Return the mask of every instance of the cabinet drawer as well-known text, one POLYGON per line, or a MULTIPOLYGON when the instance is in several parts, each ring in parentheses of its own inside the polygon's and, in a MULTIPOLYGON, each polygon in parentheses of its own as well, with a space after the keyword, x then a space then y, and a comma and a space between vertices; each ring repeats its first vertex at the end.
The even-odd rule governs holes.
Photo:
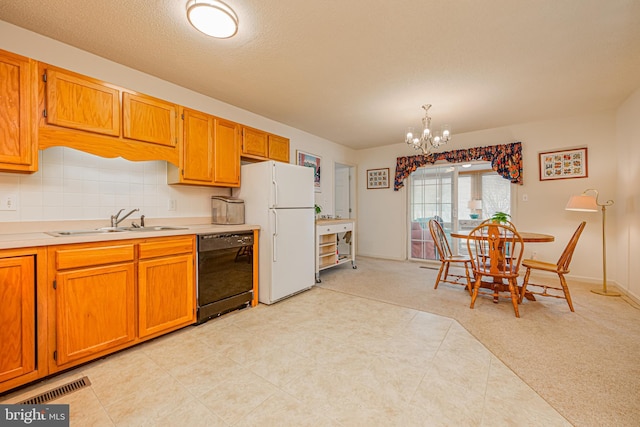
POLYGON ((339 223, 341 224, 322 225, 318 226, 317 229, 319 235, 326 234, 339 233, 353 230, 353 223, 339 223))
POLYGON ((165 256, 186 253, 194 253, 194 238, 190 237, 188 238, 184 238, 168 240, 152 241, 141 243, 139 245, 139 259, 145 259, 165 256))
POLYGON ((74 268, 132 261, 134 260, 134 244, 126 244, 124 245, 117 245, 100 247, 68 249, 56 249, 56 269, 59 270, 74 268))

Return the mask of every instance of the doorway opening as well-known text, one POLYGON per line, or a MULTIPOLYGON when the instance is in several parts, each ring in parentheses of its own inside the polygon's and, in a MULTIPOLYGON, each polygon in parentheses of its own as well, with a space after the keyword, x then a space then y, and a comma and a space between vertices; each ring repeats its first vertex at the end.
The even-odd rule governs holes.
MULTIPOLYGON (((356 190, 355 173, 355 166, 337 163, 335 163, 334 190, 334 212, 335 218, 356 218, 355 205, 356 190)), ((341 240, 338 244, 338 250, 342 253, 348 253, 348 242, 341 240)))

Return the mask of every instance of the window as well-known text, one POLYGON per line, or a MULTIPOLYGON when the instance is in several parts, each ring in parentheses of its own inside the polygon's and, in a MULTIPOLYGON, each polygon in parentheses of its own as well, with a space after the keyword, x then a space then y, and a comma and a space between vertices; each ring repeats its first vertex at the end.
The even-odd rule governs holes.
MULTIPOLYGON (((452 165, 437 165, 421 167, 410 175, 409 186, 409 259, 438 259, 428 227, 428 221, 433 218, 441 222, 446 234, 461 230, 470 230, 497 211, 510 213, 511 195, 511 183, 493 171, 489 162, 483 162, 464 167, 460 164, 452 165), (476 219, 474 214, 478 214, 476 219)), ((455 247, 450 239, 452 250, 457 253, 466 251, 466 242, 460 241, 460 247, 455 247)))

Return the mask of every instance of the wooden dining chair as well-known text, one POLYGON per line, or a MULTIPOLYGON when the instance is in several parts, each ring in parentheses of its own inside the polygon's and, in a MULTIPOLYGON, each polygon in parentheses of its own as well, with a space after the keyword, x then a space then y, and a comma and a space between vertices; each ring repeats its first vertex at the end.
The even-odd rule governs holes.
POLYGON ((579 225, 556 263, 547 262, 531 259, 526 259, 522 262, 522 266, 526 268, 523 284, 520 293, 519 300, 521 303, 526 292, 533 294, 548 297, 562 298, 566 300, 571 311, 574 312, 574 308, 572 302, 569 290, 564 275, 570 272, 569 267, 577 243, 582 232, 586 225, 586 221, 582 221, 579 225), (546 284, 536 284, 530 282, 530 278, 531 270, 537 270, 556 273, 559 277, 560 287, 546 284), (534 291, 528 288, 534 286, 534 291))
POLYGON ((435 245, 437 254, 441 263, 434 289, 438 289, 438 285, 441 281, 453 284, 464 285, 466 286, 470 295, 472 292, 471 280, 469 270, 471 263, 471 257, 464 255, 453 255, 446 235, 439 221, 435 219, 431 219, 428 224, 431 235, 435 245), (463 267, 465 271, 465 275, 453 274, 448 271, 452 264, 456 266, 463 267), (465 283, 460 282, 461 279, 466 279, 465 283), (455 278, 455 281, 449 278, 455 278))
POLYGON ((516 317, 520 317, 518 308, 519 296, 517 280, 523 253, 523 239, 514 227, 507 225, 487 222, 479 225, 470 232, 467 241, 468 250, 471 257, 472 269, 475 280, 470 306, 472 310, 479 293, 492 295, 497 304, 501 292, 508 291, 511 299, 516 317), (491 278, 490 282, 482 281, 484 277, 491 278), (480 292, 486 288, 490 292, 480 292))

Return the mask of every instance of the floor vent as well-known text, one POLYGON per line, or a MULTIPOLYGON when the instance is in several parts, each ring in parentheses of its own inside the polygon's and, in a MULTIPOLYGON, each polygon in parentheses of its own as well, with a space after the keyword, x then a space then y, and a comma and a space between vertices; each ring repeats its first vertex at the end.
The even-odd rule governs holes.
POLYGON ((54 400, 78 390, 91 385, 89 378, 85 376, 79 379, 64 385, 58 387, 25 400, 17 403, 17 404, 32 405, 44 404, 45 403, 54 400))

